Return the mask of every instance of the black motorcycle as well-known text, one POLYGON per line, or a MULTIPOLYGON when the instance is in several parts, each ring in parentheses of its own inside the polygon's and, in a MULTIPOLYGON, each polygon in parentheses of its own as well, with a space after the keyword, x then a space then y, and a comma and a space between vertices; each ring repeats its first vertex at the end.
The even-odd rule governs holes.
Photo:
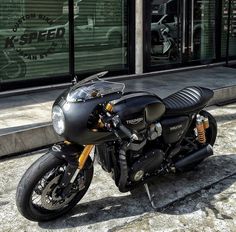
POLYGON ((130 191, 139 186, 144 185, 152 206, 155 207, 147 183, 151 178, 173 172, 191 170, 206 158, 214 153, 212 147, 215 141, 217 133, 216 121, 211 114, 203 110, 213 95, 213 91, 200 87, 191 87, 185 88, 162 100, 156 95, 145 91, 129 92, 124 92, 125 87, 123 83, 110 82, 99 79, 107 73, 103 72, 75 84, 59 96, 52 107, 52 121, 55 132, 64 137, 65 141, 54 145, 49 151, 35 162, 24 174, 17 188, 16 201, 18 209, 23 216, 30 220, 37 221, 44 221, 51 220, 66 213, 80 201, 88 189, 93 176, 93 157, 97 157, 98 162, 106 172, 111 173, 115 183, 121 192, 130 191))

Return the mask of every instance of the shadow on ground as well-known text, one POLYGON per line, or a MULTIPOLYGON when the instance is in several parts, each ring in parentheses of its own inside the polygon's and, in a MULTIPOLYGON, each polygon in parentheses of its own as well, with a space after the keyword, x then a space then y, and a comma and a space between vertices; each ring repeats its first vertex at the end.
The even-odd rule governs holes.
MULTIPOLYGON (((155 210, 151 207, 150 203, 143 188, 139 188, 130 195, 114 197, 112 196, 94 200, 79 204, 72 210, 69 213, 58 219, 47 223, 39 223, 39 227, 47 229, 59 229, 86 226, 91 226, 97 223, 106 222, 113 219, 119 226, 119 220, 124 219, 120 224, 124 223, 127 218, 137 219, 139 217, 143 214, 149 212, 160 212, 168 214, 179 214, 184 213, 188 214, 198 209, 195 207, 187 207, 187 210, 181 212, 173 208, 169 207, 192 193, 201 194, 201 189, 207 189, 212 185, 226 178, 235 174, 236 154, 213 156, 208 159, 191 172, 178 174, 170 174, 159 178, 154 182, 150 183, 151 192, 155 194, 154 199, 155 203, 158 208, 155 210)), ((217 188, 210 196, 207 201, 209 206, 212 199, 213 200, 215 195, 223 191, 231 186, 235 182, 235 178, 231 178, 222 188, 217 188)), ((201 198, 197 199, 200 203, 201 198)), ((89 193, 93 195, 97 193, 89 193)))

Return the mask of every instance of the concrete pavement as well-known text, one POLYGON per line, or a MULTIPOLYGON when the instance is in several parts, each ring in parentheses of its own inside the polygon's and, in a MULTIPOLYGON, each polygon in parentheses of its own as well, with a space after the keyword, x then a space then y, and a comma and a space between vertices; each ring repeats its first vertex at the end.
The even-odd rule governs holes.
POLYGON ((0 161, 0 219, 1 217, 0 231, 17 231, 21 232, 48 231, 116 231, 161 231, 165 232, 208 231, 226 231, 235 232, 236 224, 236 168, 236 145, 235 141, 236 129, 236 103, 222 107, 211 107, 209 110, 215 117, 218 123, 218 135, 214 149, 215 155, 209 158, 200 165, 196 170, 183 174, 174 175, 174 174, 159 178, 150 184, 151 191, 155 194, 154 200, 158 209, 154 211, 151 206, 143 189, 135 190, 132 195, 129 193, 124 194, 120 193, 114 184, 110 176, 106 173, 97 165, 95 165, 95 173, 93 181, 87 194, 81 202, 69 213, 63 217, 51 222, 43 223, 39 223, 31 222, 23 218, 18 212, 15 205, 15 190, 21 176, 30 164, 44 153, 44 151, 40 151, 15 158, 10 158, 0 161))

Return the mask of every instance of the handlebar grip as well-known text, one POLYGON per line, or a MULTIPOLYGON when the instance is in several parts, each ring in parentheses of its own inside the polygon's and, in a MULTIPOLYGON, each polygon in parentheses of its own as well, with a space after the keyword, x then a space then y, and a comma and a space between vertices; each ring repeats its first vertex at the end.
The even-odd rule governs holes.
POLYGON ((123 124, 119 124, 119 129, 126 135, 130 138, 132 137, 132 134, 128 128, 126 128, 123 124))

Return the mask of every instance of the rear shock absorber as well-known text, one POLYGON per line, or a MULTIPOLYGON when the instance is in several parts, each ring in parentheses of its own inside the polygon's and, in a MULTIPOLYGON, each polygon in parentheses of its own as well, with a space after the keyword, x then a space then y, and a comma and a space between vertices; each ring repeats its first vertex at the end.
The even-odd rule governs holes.
POLYGON ((199 115, 198 114, 196 120, 196 124, 198 139, 199 143, 204 144, 206 143, 205 126, 207 127, 207 123, 204 123, 204 117, 203 117, 199 115))
POLYGON ((209 128, 210 127, 209 122, 209 121, 208 117, 204 117, 203 121, 204 127, 205 130, 209 128))

